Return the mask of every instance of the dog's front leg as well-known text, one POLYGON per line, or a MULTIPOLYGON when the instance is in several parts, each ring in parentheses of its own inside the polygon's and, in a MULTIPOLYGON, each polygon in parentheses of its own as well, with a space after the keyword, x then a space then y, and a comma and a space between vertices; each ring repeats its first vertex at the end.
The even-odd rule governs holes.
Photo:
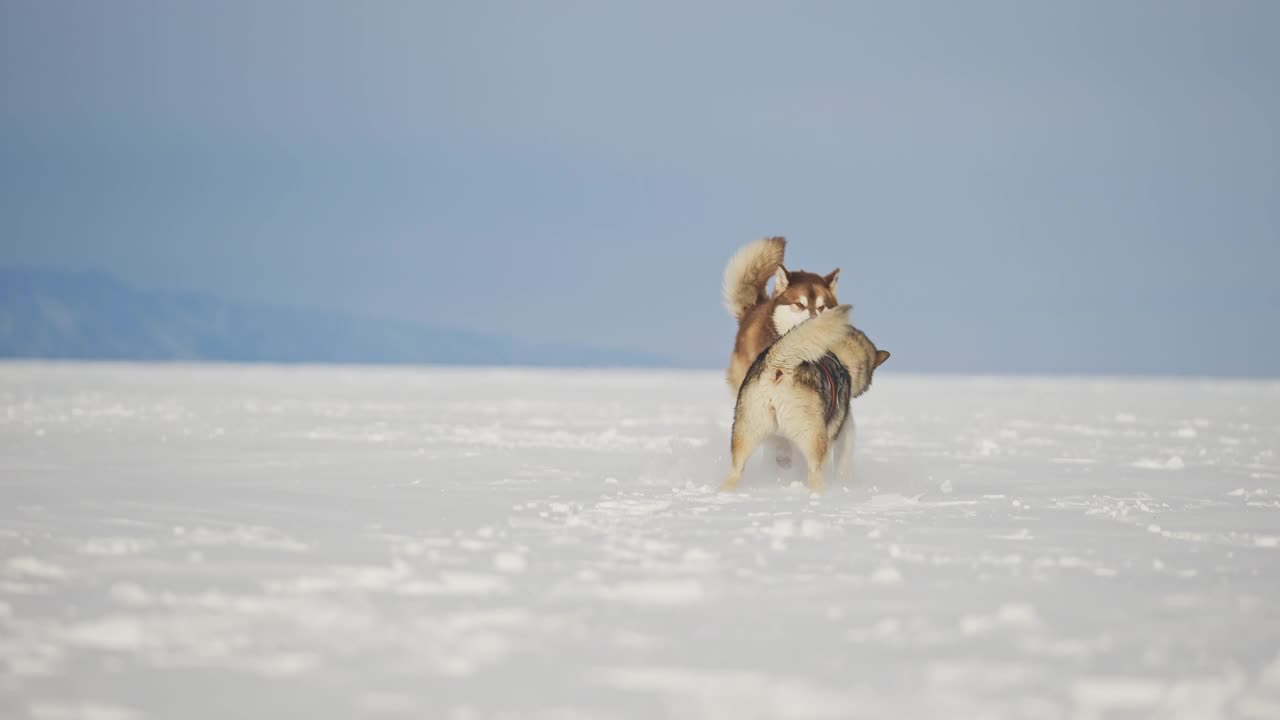
POLYGON ((768 454, 773 456, 778 467, 784 469, 789 469, 793 461, 793 445, 786 438, 776 435, 769 437, 766 447, 768 454))

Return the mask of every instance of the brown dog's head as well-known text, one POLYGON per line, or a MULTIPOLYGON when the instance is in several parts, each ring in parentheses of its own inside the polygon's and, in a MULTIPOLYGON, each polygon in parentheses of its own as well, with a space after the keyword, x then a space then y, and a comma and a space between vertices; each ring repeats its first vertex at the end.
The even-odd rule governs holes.
POLYGON ((775 274, 772 318, 775 331, 781 336, 796 325, 838 305, 836 288, 839 272, 838 268, 824 276, 802 271, 789 271, 784 267, 779 266, 775 274))

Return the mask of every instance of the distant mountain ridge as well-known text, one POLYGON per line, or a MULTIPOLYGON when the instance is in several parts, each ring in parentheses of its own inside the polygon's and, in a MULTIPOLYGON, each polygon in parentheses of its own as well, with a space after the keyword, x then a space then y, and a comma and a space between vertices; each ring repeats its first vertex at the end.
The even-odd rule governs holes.
POLYGON ((229 302, 207 294, 133 289, 106 273, 0 269, 0 357, 99 360, 411 364, 596 367, 662 367, 670 364, 665 358, 652 354, 574 346, 529 343, 498 336, 352 316, 344 313, 229 302))

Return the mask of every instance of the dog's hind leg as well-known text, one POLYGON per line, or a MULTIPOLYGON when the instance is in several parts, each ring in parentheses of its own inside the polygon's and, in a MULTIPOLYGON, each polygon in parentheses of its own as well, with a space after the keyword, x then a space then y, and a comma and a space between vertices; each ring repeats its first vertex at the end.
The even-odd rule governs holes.
POLYGON ((812 492, 821 492, 824 488, 824 466, 830 444, 824 428, 816 428, 808 437, 798 438, 799 444, 807 462, 808 470, 808 486, 812 492))
POLYGON ((737 417, 734 423, 731 441, 731 469, 729 474, 721 485, 720 490, 729 491, 736 489, 749 458, 760 443, 774 429, 755 418, 737 417))
POLYGON ((851 483, 853 479, 853 459, 856 429, 852 413, 847 418, 839 433, 834 440, 835 447, 834 453, 836 476, 837 480, 843 483, 851 483))

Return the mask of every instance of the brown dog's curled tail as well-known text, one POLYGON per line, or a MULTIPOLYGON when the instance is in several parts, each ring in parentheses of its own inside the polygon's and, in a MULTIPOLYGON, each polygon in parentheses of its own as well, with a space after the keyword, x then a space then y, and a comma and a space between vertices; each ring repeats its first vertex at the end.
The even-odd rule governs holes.
POLYGON ((723 299, 727 309, 735 319, 740 319, 752 307, 768 299, 764 287, 783 263, 786 243, 784 237, 771 237, 755 241, 741 248, 730 260, 725 269, 722 288, 723 299))

